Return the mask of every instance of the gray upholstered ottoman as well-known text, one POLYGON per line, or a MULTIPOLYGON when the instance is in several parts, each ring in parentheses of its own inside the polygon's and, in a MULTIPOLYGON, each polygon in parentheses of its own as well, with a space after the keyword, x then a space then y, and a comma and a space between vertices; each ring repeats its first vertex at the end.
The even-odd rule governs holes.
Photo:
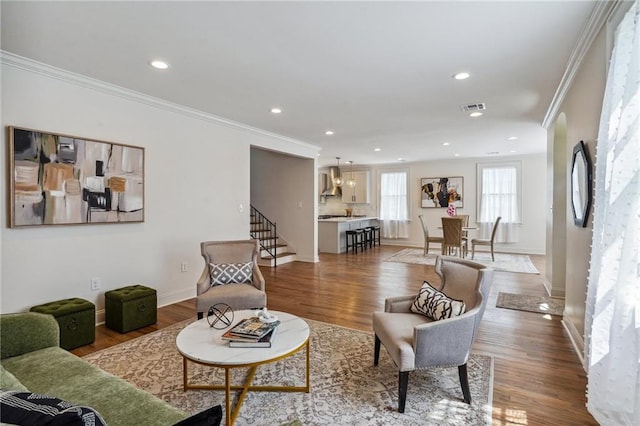
POLYGON ((142 285, 133 285, 105 292, 106 327, 124 333, 143 327, 157 323, 157 295, 156 290, 142 285))
POLYGON ((29 311, 52 315, 59 324, 60 332, 60 347, 69 350, 95 342, 95 305, 87 300, 79 298, 70 298, 56 301, 32 307, 29 311))

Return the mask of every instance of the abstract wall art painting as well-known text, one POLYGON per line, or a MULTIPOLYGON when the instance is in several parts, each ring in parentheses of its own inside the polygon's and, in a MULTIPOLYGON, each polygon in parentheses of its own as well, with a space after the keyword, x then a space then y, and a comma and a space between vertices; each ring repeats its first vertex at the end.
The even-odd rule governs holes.
POLYGON ((456 208, 463 208, 463 177, 437 177, 433 178, 421 178, 421 208, 448 208, 451 204, 456 208))
POLYGON ((144 148, 28 129, 9 127, 9 168, 10 228, 28 226, 144 222, 144 148))

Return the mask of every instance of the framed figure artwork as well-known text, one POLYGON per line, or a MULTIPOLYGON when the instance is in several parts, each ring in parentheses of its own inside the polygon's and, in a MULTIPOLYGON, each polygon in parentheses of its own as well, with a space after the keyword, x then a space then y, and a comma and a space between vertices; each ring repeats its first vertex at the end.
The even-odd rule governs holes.
POLYGON ((128 145, 17 127, 9 127, 9 226, 13 228, 32 226, 144 222, 144 148, 128 145))
POLYGON ((463 177, 436 177, 432 178, 421 178, 421 208, 448 208, 452 203, 455 208, 463 208, 463 177))

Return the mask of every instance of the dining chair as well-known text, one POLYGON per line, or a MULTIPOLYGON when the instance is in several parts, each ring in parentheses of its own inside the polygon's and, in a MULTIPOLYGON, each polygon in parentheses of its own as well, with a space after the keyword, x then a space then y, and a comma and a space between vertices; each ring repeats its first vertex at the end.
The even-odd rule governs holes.
POLYGON ((441 246, 442 251, 442 245, 444 241, 443 237, 434 236, 430 236, 429 233, 428 227, 424 219, 423 215, 419 215, 420 223, 421 221, 424 237, 424 251, 423 255, 426 256, 428 253, 430 243, 439 243, 441 246))
POLYGON ((490 239, 471 239, 472 251, 472 259, 474 258, 475 252, 475 246, 478 245, 490 246, 491 254, 492 261, 495 261, 494 252, 494 244, 495 238, 497 231, 498 225, 501 219, 500 215, 494 223, 492 230, 491 237, 490 239))
MULTIPOLYGON (((466 214, 457 214, 456 217, 460 217, 463 221, 462 228, 469 227, 469 221, 470 215, 466 214)), ((463 239, 468 240, 468 231, 463 229, 462 233, 462 237, 463 239)))
POLYGON ((455 252, 460 257, 466 257, 468 245, 467 244, 467 240, 463 238, 462 231, 463 219, 457 216, 455 217, 442 217, 443 239, 444 239, 443 246, 443 254, 447 255, 451 255, 455 252))

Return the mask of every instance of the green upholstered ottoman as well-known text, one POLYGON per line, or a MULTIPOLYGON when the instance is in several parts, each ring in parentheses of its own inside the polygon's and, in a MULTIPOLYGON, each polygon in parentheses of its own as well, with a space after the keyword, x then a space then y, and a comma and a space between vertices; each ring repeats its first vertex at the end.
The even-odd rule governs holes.
POLYGON ((79 298, 70 298, 56 301, 32 307, 29 311, 53 315, 60 326, 60 347, 69 350, 95 342, 95 305, 87 300, 79 298))
POLYGON ((146 326, 157 323, 157 295, 156 290, 142 285, 133 285, 105 292, 106 327, 124 333, 146 326))

